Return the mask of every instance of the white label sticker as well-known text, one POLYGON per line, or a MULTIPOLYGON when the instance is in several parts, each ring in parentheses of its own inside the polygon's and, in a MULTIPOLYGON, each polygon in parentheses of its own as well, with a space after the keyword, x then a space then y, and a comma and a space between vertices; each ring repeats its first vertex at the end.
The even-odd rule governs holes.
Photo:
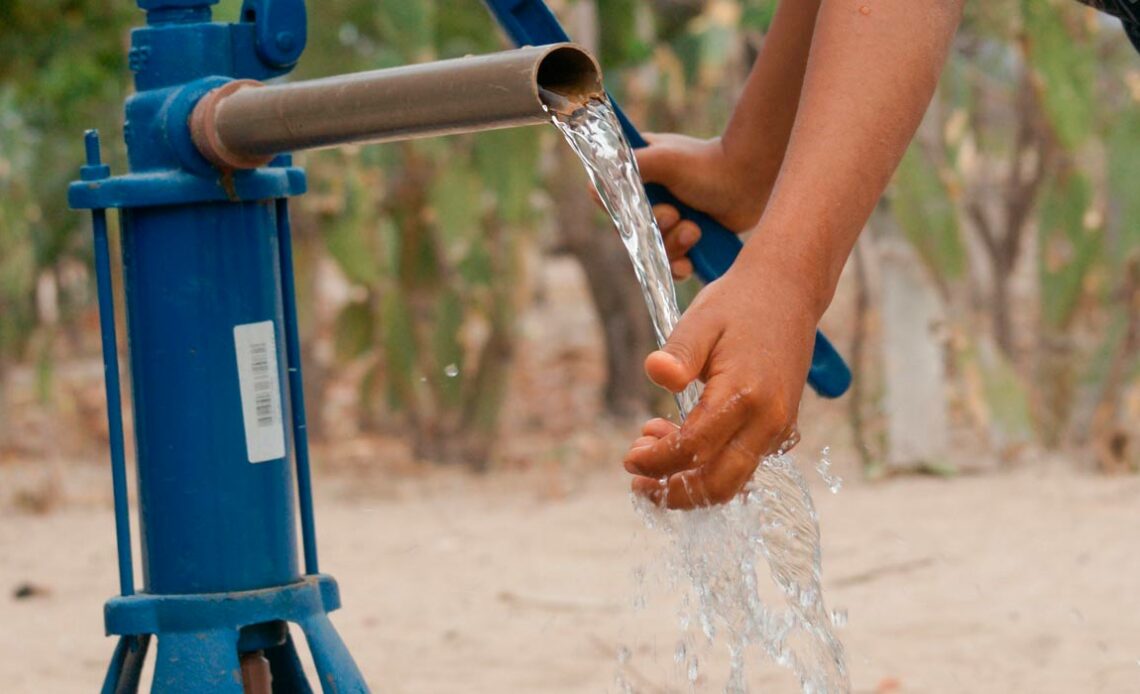
POLYGON ((234 336, 248 460, 251 464, 283 458, 285 454, 285 446, 274 325, 272 320, 234 326, 234 336))

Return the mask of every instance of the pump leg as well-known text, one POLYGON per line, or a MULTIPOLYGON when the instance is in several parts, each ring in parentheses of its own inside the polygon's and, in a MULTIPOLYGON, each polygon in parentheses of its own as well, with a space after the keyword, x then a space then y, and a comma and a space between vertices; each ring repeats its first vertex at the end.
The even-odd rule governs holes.
POLYGON ((369 690, 351 655, 327 616, 323 614, 317 614, 304 620, 299 623, 307 639, 319 677, 324 694, 366 694, 369 690))
POLYGON ((287 635, 285 642, 280 645, 265 650, 265 656, 269 661, 272 674, 273 692, 277 694, 312 694, 312 689, 305 675, 302 664, 298 656, 295 643, 291 635, 287 635))
POLYGON ((243 694, 242 675, 237 647, 238 631, 230 628, 198 632, 175 632, 162 634, 159 640, 152 694, 243 694))
POLYGON ((149 634, 140 636, 121 636, 117 644, 101 690, 102 694, 137 694, 142 669, 148 648, 150 639, 149 634))

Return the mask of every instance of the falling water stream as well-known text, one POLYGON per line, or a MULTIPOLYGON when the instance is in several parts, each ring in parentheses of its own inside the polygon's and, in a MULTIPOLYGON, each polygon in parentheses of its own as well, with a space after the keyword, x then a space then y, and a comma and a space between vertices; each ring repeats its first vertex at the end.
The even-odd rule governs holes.
MULTIPOLYGON (((691 633, 697 629, 710 644, 723 637, 731 662, 725 689, 730 692, 747 692, 745 669, 750 653, 758 651, 796 674, 805 693, 846 692, 850 690, 842 646, 832 629, 843 622, 843 614, 828 612, 822 596, 818 518, 804 479, 788 454, 765 457, 743 494, 727 505, 684 512, 662 510, 643 500, 634 501, 647 527, 663 531, 668 539, 667 573, 679 583, 687 579, 679 619, 682 635, 673 656, 693 687, 701 673, 691 633), (778 597, 766 599, 763 587, 769 578, 778 597)), ((608 100, 592 98, 583 105, 543 92, 553 121, 584 165, 629 254, 655 328, 658 344, 663 345, 680 318, 668 259, 633 155, 608 100)), ((682 420, 700 398, 701 385, 695 382, 676 397, 682 420)), ((632 691, 631 685, 619 678, 623 690, 632 691)), ((835 492, 838 482, 827 481, 835 492)))

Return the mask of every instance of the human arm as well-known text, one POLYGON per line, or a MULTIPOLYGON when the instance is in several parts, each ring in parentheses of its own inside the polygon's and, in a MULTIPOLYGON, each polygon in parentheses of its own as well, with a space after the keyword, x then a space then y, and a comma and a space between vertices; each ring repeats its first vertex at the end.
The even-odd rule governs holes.
POLYGON ((961 14, 963 0, 821 0, 799 105, 779 172, 756 231, 727 275, 705 288, 681 320, 665 348, 648 356, 645 367, 652 380, 676 393, 696 377, 706 381, 704 396, 681 428, 655 419, 625 457, 625 468, 635 475, 634 489, 677 509, 728 501, 747 483, 760 459, 794 436, 796 416, 810 360, 816 325, 832 298, 844 262, 914 133, 932 95, 961 14), (668 477, 665 488, 657 480, 668 477))
MULTIPOLYGON (((795 117, 820 0, 799 0, 780 3, 723 136, 705 140, 676 134, 648 134, 649 147, 638 150, 639 169, 645 181, 664 185, 683 202, 701 210, 736 233, 751 229, 760 217, 781 166, 795 117)), ((663 233, 674 276, 682 280, 692 274, 692 265, 684 256, 700 238, 699 226, 690 221, 682 221, 673 206, 659 204, 654 210, 663 233)))

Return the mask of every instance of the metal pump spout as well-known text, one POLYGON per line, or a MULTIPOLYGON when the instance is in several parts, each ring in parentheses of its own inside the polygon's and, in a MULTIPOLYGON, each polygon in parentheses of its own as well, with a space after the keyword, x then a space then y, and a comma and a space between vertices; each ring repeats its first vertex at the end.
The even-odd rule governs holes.
POLYGON ((542 94, 549 91, 561 98, 579 102, 604 93, 599 65, 589 53, 575 44, 557 44, 270 86, 251 80, 234 81, 207 94, 195 107, 190 123, 193 140, 200 152, 212 163, 226 169, 257 168, 283 152, 351 143, 380 142, 527 125, 550 120, 542 94))

